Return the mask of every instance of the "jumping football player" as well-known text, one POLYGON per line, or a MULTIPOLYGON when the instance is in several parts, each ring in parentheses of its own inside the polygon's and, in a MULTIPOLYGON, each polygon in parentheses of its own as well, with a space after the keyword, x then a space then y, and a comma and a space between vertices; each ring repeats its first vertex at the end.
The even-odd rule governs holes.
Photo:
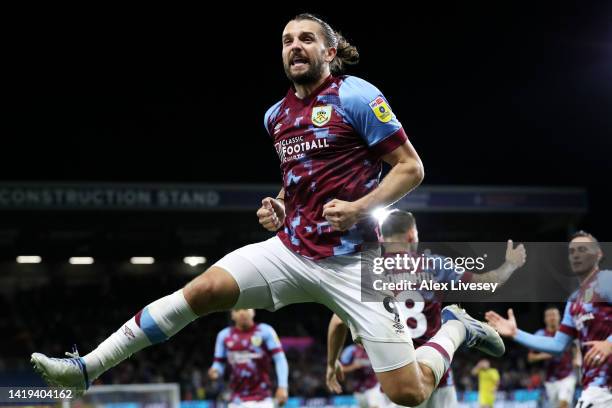
POLYGON ((391 205, 419 185, 424 176, 422 162, 384 96, 375 86, 360 78, 342 75, 343 68, 358 62, 358 51, 322 19, 303 13, 287 23, 281 36, 283 67, 292 85, 284 98, 270 108, 265 115, 264 124, 280 159, 283 185, 276 198, 266 197, 257 213, 261 225, 269 231, 278 231, 276 237, 234 250, 181 289, 148 305, 90 353, 81 358, 51 359, 37 352, 31 356, 35 368, 49 384, 75 388, 77 394, 83 392, 92 380, 144 347, 166 340, 197 318, 216 311, 251 308, 275 310, 292 303, 317 302, 326 306, 350 325, 353 335, 364 344, 380 383, 391 400, 402 405, 417 405, 429 397, 450 365, 455 350, 464 343, 491 355, 502 355, 505 350, 502 339, 491 327, 472 318, 456 306, 447 308, 448 320, 427 344, 415 351, 408 333, 395 327, 396 312, 389 303, 361 301, 361 263, 377 256, 376 251, 364 250, 364 243, 377 241, 376 220, 370 215, 374 209, 391 205), (380 181, 383 161, 391 166, 389 173, 380 181))

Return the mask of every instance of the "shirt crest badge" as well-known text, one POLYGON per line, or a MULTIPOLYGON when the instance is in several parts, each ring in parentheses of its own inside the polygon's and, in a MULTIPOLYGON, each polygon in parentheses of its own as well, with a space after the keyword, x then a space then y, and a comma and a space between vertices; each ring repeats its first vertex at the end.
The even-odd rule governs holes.
POLYGON ((262 338, 260 337, 261 336, 255 335, 251 337, 251 343, 254 347, 258 347, 261 346, 262 342, 262 338))
POLYGON ((318 106, 313 108, 311 117, 312 123, 316 126, 320 127, 328 123, 331 118, 332 114, 332 105, 325 105, 323 106, 318 106))

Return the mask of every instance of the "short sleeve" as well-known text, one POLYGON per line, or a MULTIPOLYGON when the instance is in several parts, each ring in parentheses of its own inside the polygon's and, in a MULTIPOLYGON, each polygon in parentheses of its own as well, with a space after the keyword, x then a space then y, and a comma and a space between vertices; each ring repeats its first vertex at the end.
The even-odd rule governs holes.
POLYGON ((345 365, 349 365, 353 362, 354 358, 355 345, 352 345, 345 348, 342 353, 340 359, 341 364, 345 365))
POLYGON ((269 135, 273 136, 272 124, 278 116, 280 112, 281 106, 285 99, 282 99, 267 110, 264 116, 264 125, 269 135))
POLYGON ((407 137, 400 123, 393 112, 388 102, 380 91, 374 86, 366 81, 356 77, 349 76, 344 79, 339 88, 339 97, 346 120, 364 140, 370 149, 378 156, 389 153, 406 142, 407 137))

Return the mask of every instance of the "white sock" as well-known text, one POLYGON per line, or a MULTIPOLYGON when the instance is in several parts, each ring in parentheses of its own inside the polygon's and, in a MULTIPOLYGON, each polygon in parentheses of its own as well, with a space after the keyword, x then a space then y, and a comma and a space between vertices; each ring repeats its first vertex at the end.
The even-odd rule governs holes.
POLYGON ((463 324, 456 320, 449 320, 441 326, 440 330, 426 343, 422 346, 416 349, 416 358, 418 362, 427 365, 433 372, 435 379, 435 385, 437 386, 441 378, 450 366, 454 353, 463 342, 465 340, 466 330, 463 324))
POLYGON ((112 367, 129 357, 134 353, 150 345, 164 341, 175 334, 198 317, 192 310, 186 301, 182 289, 155 301, 144 308, 128 321, 118 330, 105 340, 94 350, 83 357, 90 382, 112 367))

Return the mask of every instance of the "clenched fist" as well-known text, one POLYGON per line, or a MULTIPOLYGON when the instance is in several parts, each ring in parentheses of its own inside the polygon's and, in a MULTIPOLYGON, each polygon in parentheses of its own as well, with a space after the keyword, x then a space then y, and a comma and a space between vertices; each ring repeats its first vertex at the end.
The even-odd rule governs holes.
POLYGON ((323 216, 330 224, 334 230, 341 231, 345 231, 351 228, 359 219, 361 213, 358 207, 352 202, 345 201, 334 199, 323 205, 323 216))
POLYGON ((284 205, 280 201, 270 197, 267 197, 262 200, 262 206, 258 209, 257 214, 260 223, 267 231, 276 231, 284 224, 285 218, 285 212, 284 205))

